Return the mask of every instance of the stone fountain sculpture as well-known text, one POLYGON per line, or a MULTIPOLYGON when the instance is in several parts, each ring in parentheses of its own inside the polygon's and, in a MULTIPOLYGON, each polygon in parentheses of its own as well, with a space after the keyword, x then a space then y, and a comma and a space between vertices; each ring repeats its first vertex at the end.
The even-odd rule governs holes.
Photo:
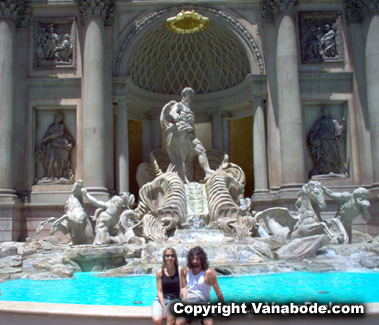
POLYGON ((40 233, 48 223, 53 223, 50 233, 52 235, 59 230, 64 234, 69 234, 71 238, 73 245, 90 244, 93 242, 94 236, 92 224, 84 208, 82 195, 83 181, 79 180, 73 185, 72 194, 68 199, 65 206, 65 214, 61 217, 57 219, 53 217, 41 222, 36 232, 40 233))
POLYGON ((72 195, 67 202, 65 215, 58 219, 52 218, 41 223, 38 232, 49 222, 53 222, 52 234, 59 229, 64 233, 70 233, 74 245, 80 244, 107 245, 113 243, 126 244, 132 236, 142 238, 140 242, 150 241, 160 244, 165 243, 169 237, 177 236, 180 231, 198 232, 201 228, 220 233, 223 238, 239 243, 248 243, 247 238, 269 236, 280 238, 282 243, 292 241, 295 248, 299 239, 306 238, 299 244, 314 245, 310 237, 318 236, 316 248, 325 244, 325 238, 332 243, 349 243, 352 238, 352 220, 360 214, 367 222, 370 217, 368 210, 369 206, 367 190, 360 188, 351 193, 335 193, 324 187, 317 181, 310 181, 301 188, 295 206, 298 212, 294 215, 285 207, 274 207, 259 212, 251 211, 251 200, 243 195, 246 181, 244 172, 240 167, 230 162, 227 154, 214 149, 206 151, 200 140, 196 138, 194 124, 194 114, 191 109, 194 92, 191 88, 184 88, 181 102, 171 101, 163 107, 161 114, 161 126, 166 131, 166 149, 156 149, 150 153, 150 163, 142 163, 138 168, 136 176, 140 188, 138 205, 136 209, 131 208, 134 202, 134 196, 128 193, 114 196, 107 202, 97 200, 84 188, 81 181, 75 183, 72 195), (324 195, 341 202, 335 217, 329 220, 323 220, 320 211, 326 207, 324 195), (86 196, 90 203, 98 208, 93 217, 89 218, 84 210, 82 195, 86 196))
POLYGON ((135 233, 147 239, 162 243, 167 239, 167 235, 172 235, 176 229, 185 228, 190 226, 194 227, 207 226, 213 228, 221 228, 225 235, 229 237, 235 237, 242 223, 253 229, 253 218, 240 208, 239 202, 243 197, 244 187, 246 182, 244 173, 240 167, 229 162, 228 156, 220 151, 216 150, 206 151, 199 139, 195 137, 194 114, 191 109, 194 93, 190 87, 182 90, 182 98, 181 102, 171 101, 163 107, 161 114, 161 126, 165 130, 167 151, 160 149, 155 150, 150 154, 151 164, 142 163, 137 170, 137 180, 140 186, 140 201, 136 210, 141 219, 133 229, 135 233), (249 222, 243 222, 242 219, 249 219, 249 222))
POLYGON ((339 193, 335 193, 323 186, 317 181, 310 181, 302 187, 295 205, 297 209, 297 215, 292 216, 288 209, 284 208, 272 208, 256 213, 254 217, 258 223, 262 219, 270 234, 284 237, 288 239, 292 239, 322 234, 327 235, 332 243, 351 243, 352 237, 352 221, 361 214, 366 221, 370 221, 370 215, 368 209, 371 203, 367 200, 368 192, 365 188, 357 188, 352 194, 347 192, 339 193), (341 202, 335 217, 329 220, 323 220, 320 213, 320 209, 324 209, 326 206, 324 194, 341 202))

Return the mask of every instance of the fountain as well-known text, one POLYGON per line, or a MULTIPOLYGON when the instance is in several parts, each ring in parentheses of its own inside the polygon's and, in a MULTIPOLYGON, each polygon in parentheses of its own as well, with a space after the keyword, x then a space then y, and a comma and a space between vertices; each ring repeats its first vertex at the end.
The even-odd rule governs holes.
POLYGON ((184 265, 188 250, 195 245, 203 245, 213 266, 219 274, 242 274, 280 272, 292 270, 309 271, 342 270, 351 268, 378 269, 379 239, 352 230, 351 225, 354 218, 360 215, 369 220, 367 193, 366 189, 360 188, 351 193, 335 193, 315 181, 310 181, 302 187, 295 203, 297 213, 293 214, 285 207, 272 207, 262 211, 253 211, 250 198, 244 198, 245 174, 240 167, 230 162, 226 154, 217 150, 205 150, 201 142, 195 136, 194 115, 190 108, 194 93, 192 89, 184 88, 181 102, 171 101, 163 107, 161 114, 161 125, 166 133, 166 149, 156 149, 150 153, 150 163, 142 163, 138 168, 136 177, 140 188, 138 205, 134 208, 134 195, 127 193, 114 196, 106 202, 95 199, 84 187, 83 181, 79 180, 73 185, 72 194, 67 201, 64 215, 59 219, 51 218, 40 223, 37 233, 51 223, 51 235, 58 231, 70 235, 72 244, 60 242, 56 237, 49 237, 38 241, 29 239, 26 243, 0 243, 2 260, 8 259, 11 266, 3 274, 3 278, 34 277, 36 272, 40 277, 71 277, 77 271, 104 271, 104 275, 121 276, 128 274, 153 273, 159 267, 163 249, 172 245, 177 251, 180 263, 184 265), (320 212, 326 205, 324 195, 339 201, 340 205, 334 217, 325 221, 320 212), (92 217, 86 211, 85 198, 98 209, 92 217))

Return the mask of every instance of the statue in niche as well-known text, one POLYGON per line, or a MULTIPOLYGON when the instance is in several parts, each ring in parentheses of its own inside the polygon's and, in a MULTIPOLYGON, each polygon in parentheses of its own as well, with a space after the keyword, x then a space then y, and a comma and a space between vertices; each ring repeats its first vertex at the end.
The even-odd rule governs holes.
POLYGON ((64 114, 58 111, 54 116, 54 123, 50 125, 39 146, 37 146, 36 151, 37 160, 42 163, 44 170, 44 175, 42 179, 38 181, 38 184, 51 183, 57 184, 60 183, 72 183, 74 179, 74 174, 71 165, 70 155, 75 142, 72 136, 68 130, 64 122, 64 114))
POLYGON ((129 208, 124 212, 130 215, 130 207, 128 207, 134 203, 134 195, 127 193, 125 193, 121 196, 114 195, 109 201, 105 202, 97 199, 88 193, 87 189, 83 188, 81 191, 84 196, 86 196, 89 201, 98 208, 92 218, 96 222, 95 231, 95 237, 93 245, 103 245, 113 243, 120 243, 120 235, 124 234, 126 229, 117 229, 116 226, 125 225, 127 221, 123 220, 123 216, 121 214, 123 206, 129 208))
POLYGON ((353 193, 346 192, 338 193, 334 192, 324 186, 323 188, 325 195, 340 202, 341 202, 336 213, 335 218, 340 219, 346 231, 349 238, 349 244, 352 240, 352 223, 355 218, 361 215, 365 221, 369 221, 371 217, 369 211, 370 204, 368 198, 369 192, 365 188, 361 187, 353 191, 353 193))
POLYGON ((207 176, 211 175, 214 171, 210 169, 208 159, 206 155, 206 151, 199 139, 195 137, 194 118, 194 114, 191 109, 194 95, 194 90, 188 87, 182 90, 181 94, 182 98, 181 102, 171 101, 163 107, 160 119, 161 123, 161 127, 165 129, 166 133, 166 146, 168 154, 170 158, 170 163, 167 172, 175 171, 185 183, 191 182, 193 172, 192 161, 195 157, 198 157, 199 163, 207 176))
POLYGON ((318 120, 312 128, 308 135, 308 142, 314 164, 314 169, 310 172, 310 176, 317 175, 327 174, 331 173, 338 174, 342 173, 341 166, 341 157, 338 145, 338 141, 342 134, 343 130, 343 126, 335 119, 330 116, 330 109, 327 107, 322 107, 322 116, 320 120, 318 120))

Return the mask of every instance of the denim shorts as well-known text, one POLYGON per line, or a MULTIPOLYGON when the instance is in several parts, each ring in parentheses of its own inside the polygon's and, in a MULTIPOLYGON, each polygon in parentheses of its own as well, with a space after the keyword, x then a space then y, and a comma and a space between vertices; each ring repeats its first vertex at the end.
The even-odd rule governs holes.
MULTIPOLYGON (((162 316, 163 318, 163 310, 158 298, 155 298, 154 302, 153 300, 152 311, 152 317, 157 316, 162 316)), ((170 307, 169 305, 175 302, 180 301, 180 299, 176 299, 172 300, 173 299, 168 299, 164 298, 164 302, 166 309, 167 314, 173 315, 170 312, 170 307)))

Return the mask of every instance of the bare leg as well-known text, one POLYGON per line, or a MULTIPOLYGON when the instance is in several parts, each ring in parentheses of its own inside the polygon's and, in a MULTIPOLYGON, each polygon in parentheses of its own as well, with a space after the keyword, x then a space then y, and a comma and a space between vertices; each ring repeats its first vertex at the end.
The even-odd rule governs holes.
POLYGON ((204 171, 207 177, 208 176, 209 176, 215 172, 214 170, 210 169, 209 163, 205 152, 202 152, 198 157, 200 166, 201 166, 204 171))
POLYGON ((154 315, 153 320, 154 325, 161 325, 163 324, 163 320, 162 316, 155 316, 154 315))

